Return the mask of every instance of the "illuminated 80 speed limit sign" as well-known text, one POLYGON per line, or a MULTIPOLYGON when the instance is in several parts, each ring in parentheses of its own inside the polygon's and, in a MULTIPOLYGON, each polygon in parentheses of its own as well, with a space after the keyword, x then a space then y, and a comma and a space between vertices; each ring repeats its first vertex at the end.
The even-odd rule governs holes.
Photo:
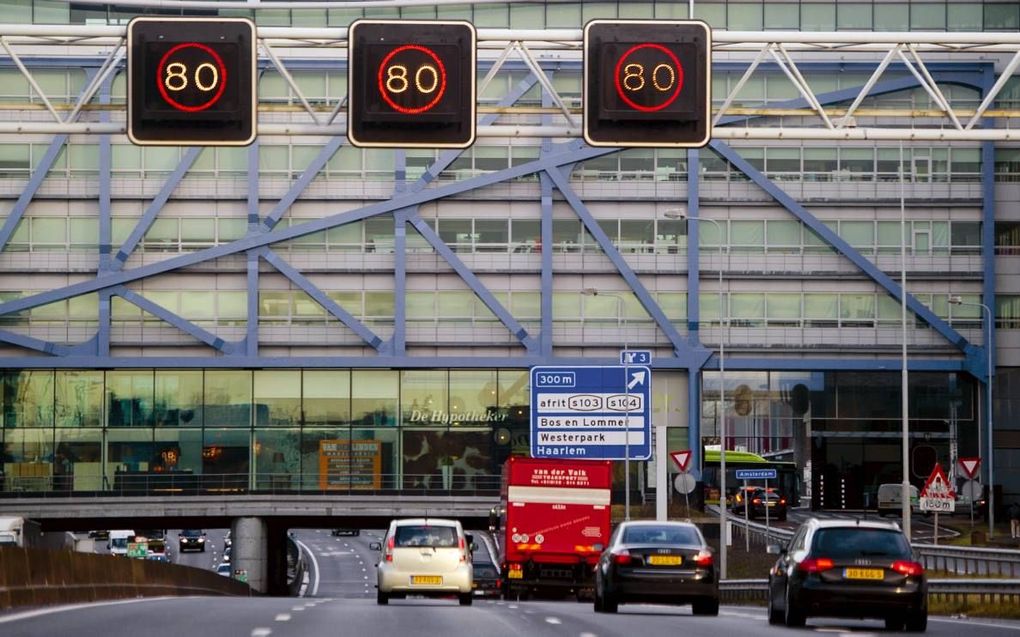
POLYGON ((225 18, 135 18, 128 25, 128 135, 132 142, 142 145, 245 145, 251 143, 256 136, 255 51, 255 26, 250 20, 225 18))
POLYGON ((466 148, 473 143, 475 136, 475 29, 470 23, 459 21, 358 20, 349 29, 349 70, 348 137, 353 145, 368 147, 407 147, 466 148))
POLYGON ((584 27, 584 133, 586 141, 592 146, 630 146, 697 147, 708 143, 711 128, 710 107, 710 67, 711 29, 702 21, 623 20, 593 20, 584 27))

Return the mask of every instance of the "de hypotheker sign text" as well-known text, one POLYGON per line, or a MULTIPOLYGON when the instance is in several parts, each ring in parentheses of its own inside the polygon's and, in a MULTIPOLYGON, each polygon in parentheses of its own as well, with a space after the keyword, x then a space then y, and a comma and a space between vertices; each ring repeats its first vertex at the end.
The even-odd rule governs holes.
POLYGON ((646 366, 581 366, 573 367, 548 366, 531 368, 531 451, 533 457, 542 458, 568 457, 578 459, 607 460, 621 460, 626 458, 628 449, 631 460, 645 460, 651 456, 650 399, 651 373, 646 366))

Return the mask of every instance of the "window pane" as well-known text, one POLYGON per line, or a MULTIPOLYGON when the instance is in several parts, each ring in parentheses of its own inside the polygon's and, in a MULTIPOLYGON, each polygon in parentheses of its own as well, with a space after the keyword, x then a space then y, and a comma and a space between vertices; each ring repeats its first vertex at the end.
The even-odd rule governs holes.
POLYGON ((201 426, 203 421, 202 414, 202 372, 189 370, 175 371, 166 371, 156 370, 155 375, 155 417, 157 426, 201 426))
POLYGON ((351 421, 351 373, 347 370, 304 370, 303 375, 303 401, 302 406, 306 425, 349 425, 351 421))
POLYGON ((55 408, 56 427, 102 427, 103 399, 103 371, 81 371, 57 370, 55 374, 55 408))
POLYGON ((399 393, 399 379, 398 372, 393 370, 352 370, 352 420, 354 424, 369 426, 391 426, 396 424, 397 405, 399 393))
POLYGON ((297 370, 254 370, 254 405, 256 417, 256 426, 299 426, 301 422, 301 372, 297 370))
POLYGON ((108 412, 107 418, 109 427, 153 426, 154 422, 154 374, 152 370, 113 370, 106 373, 107 408, 108 412))
POLYGON ((207 370, 205 374, 205 426, 249 427, 251 422, 250 413, 252 398, 252 375, 250 371, 218 370, 207 370))

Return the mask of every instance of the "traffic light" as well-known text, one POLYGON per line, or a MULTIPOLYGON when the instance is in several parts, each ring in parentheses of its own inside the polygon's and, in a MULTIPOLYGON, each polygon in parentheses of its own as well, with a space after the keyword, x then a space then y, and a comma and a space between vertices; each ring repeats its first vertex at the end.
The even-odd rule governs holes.
POLYGON ((218 18, 142 18, 134 18, 128 26, 128 137, 133 143, 141 145, 162 145, 243 146, 251 143, 256 137, 256 81, 255 25, 248 19, 218 18))
POLYGON ((614 20, 592 20, 586 24, 584 31, 584 138, 590 146, 701 147, 709 141, 711 129, 710 63, 711 59, 711 29, 702 21, 614 20))
POLYGON ((475 29, 469 22, 455 21, 358 20, 351 24, 348 34, 348 137, 353 145, 363 147, 399 147, 468 148, 475 139, 476 117, 475 72, 475 29))

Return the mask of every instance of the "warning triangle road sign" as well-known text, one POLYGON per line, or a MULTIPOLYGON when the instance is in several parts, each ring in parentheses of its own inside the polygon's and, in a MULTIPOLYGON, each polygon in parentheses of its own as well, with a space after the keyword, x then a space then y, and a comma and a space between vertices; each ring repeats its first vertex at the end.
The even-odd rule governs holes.
POLYGON ((690 450, 683 450, 681 451, 669 452, 672 458, 677 465, 680 471, 685 473, 687 472, 691 454, 690 450))
POLYGON ((955 499, 955 493, 942 469, 940 464, 936 464, 931 474, 927 480, 920 494, 920 498, 940 498, 955 499))
POLYGON ((981 463, 981 457, 972 457, 964 458, 962 457, 958 459, 958 464, 968 479, 974 479, 976 476, 981 463))

